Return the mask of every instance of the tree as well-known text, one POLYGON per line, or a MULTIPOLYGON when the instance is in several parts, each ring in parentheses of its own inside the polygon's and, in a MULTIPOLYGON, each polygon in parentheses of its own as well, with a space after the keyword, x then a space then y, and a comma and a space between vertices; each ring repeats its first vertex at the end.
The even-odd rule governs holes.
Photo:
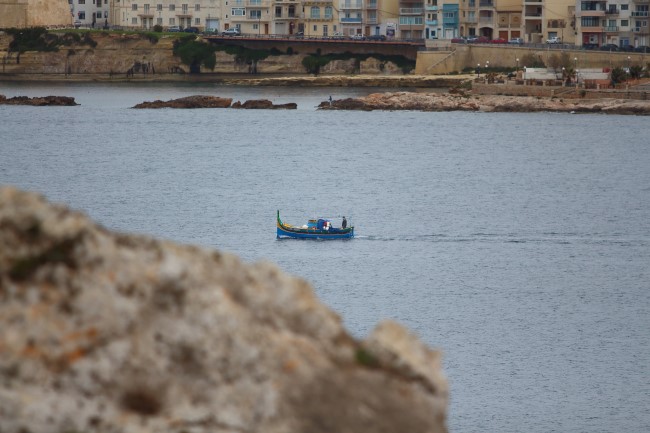
POLYGON ((182 62, 190 67, 190 73, 200 73, 200 69, 201 65, 212 70, 216 67, 216 57, 215 53, 216 49, 212 45, 196 40, 196 37, 192 35, 188 35, 175 41, 173 51, 174 55, 179 56, 182 62))
POLYGON ((610 77, 613 85, 614 84, 615 85, 619 83, 623 82, 627 79, 627 75, 626 71, 622 68, 621 67, 617 67, 611 70, 610 77))

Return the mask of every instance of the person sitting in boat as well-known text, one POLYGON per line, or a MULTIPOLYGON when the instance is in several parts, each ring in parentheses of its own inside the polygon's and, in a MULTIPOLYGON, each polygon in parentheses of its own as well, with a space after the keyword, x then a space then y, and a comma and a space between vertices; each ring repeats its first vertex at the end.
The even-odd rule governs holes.
POLYGON ((342 219, 342 227, 344 230, 347 226, 347 221, 345 216, 343 216, 342 219))

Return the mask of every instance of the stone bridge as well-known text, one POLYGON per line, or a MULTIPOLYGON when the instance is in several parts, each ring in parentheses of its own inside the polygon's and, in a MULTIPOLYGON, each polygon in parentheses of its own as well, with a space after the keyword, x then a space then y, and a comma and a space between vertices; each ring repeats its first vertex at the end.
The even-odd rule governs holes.
POLYGON ((364 41, 348 39, 322 38, 307 37, 301 38, 297 37, 233 36, 205 36, 204 39, 214 44, 240 46, 250 49, 262 49, 269 50, 274 48, 282 52, 291 52, 303 54, 310 54, 320 52, 320 54, 350 53, 357 54, 371 54, 375 53, 389 56, 394 55, 401 55, 410 60, 416 61, 418 50, 424 48, 424 43, 420 41, 364 41))

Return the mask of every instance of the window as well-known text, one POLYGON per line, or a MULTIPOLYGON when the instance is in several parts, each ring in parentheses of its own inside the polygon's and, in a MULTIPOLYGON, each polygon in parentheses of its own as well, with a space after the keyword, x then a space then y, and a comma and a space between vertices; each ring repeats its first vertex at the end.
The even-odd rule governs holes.
POLYGON ((195 4, 195 11, 197 11, 197 12, 201 10, 201 5, 199 4, 195 4))
POLYGON ((182 10, 183 14, 188 14, 189 11, 188 4, 182 4, 182 10))
POLYGON ((162 11, 162 9, 163 5, 161 4, 157 4, 156 9, 158 11, 162 11))
POLYGON ((310 18, 315 19, 319 19, 320 17, 320 8, 318 7, 311 7, 310 14, 310 18))
POLYGON ((628 27, 629 25, 629 20, 621 20, 621 27, 628 27))
POLYGON ((137 11, 138 9, 138 5, 136 4, 132 4, 132 11, 137 11))
POLYGON ((621 10, 629 10, 629 5, 627 4, 621 4, 620 7, 621 5, 621 10))
POLYGON ((317 32, 317 25, 313 25, 313 31, 316 32, 317 32))
POLYGON ((325 6, 325 19, 331 19, 332 17, 332 8, 331 6, 327 6, 326 8, 325 6))
POLYGON ((78 15, 78 19, 80 20, 84 20, 86 19, 85 15, 85 11, 80 11, 76 14, 78 15))
POLYGON ((282 7, 280 6, 276 6, 275 9, 275 17, 278 18, 282 17, 282 7))
POLYGON ((201 23, 201 19, 199 18, 195 18, 194 23, 196 25, 200 25, 201 23))
POLYGON ((109 13, 108 11, 104 11, 104 18, 108 18, 109 14, 109 13))
POLYGON ((132 23, 133 25, 137 25, 138 23, 138 19, 137 17, 133 17, 132 19, 132 23))
POLYGON ((149 14, 150 10, 150 5, 148 4, 144 4, 144 12, 145 14, 149 14))
POLYGON ((175 6, 174 4, 170 4, 169 7, 169 11, 171 12, 175 11, 175 6))
POLYGON ((158 25, 162 25, 163 23, 163 19, 161 18, 157 18, 157 23, 158 25))
POLYGON ((169 18, 169 25, 175 25, 175 18, 169 18))
POLYGON ((231 12, 231 16, 245 16, 245 8, 232 8, 231 12))
POLYGON ((81 5, 85 5, 85 0, 78 0, 78 4, 81 5))
POLYGON ((254 24, 253 25, 253 30, 257 30, 259 29, 259 25, 256 23, 254 24))
POLYGON ((97 17, 95 18, 102 18, 102 12, 100 11, 98 11, 95 16, 97 17))
POLYGON ((288 9, 288 17, 293 18, 295 17, 295 7, 294 5, 290 5, 288 9))
POLYGON ((328 27, 327 25, 323 25, 323 30, 322 28, 323 34, 323 36, 328 36, 328 27))
POLYGON ((249 13, 249 18, 252 19, 257 19, 257 20, 261 19, 261 10, 250 10, 249 13))

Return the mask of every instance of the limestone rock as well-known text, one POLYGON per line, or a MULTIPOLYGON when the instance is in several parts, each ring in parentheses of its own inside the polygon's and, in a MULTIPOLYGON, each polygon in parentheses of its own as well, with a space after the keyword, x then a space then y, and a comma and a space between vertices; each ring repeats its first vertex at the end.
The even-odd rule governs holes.
POLYGON ((155 109, 162 108, 229 108, 232 102, 232 98, 224 98, 212 96, 199 95, 190 96, 166 101, 157 100, 150 102, 144 102, 132 107, 138 109, 151 108, 155 109))
POLYGON ((623 100, 613 99, 585 100, 515 96, 491 95, 469 95, 457 91, 449 94, 431 93, 397 92, 375 93, 362 97, 322 102, 318 109, 349 110, 405 110, 428 111, 474 111, 497 112, 558 112, 650 115, 650 101, 640 100, 623 100))
POLYGON ((446 432, 447 385, 440 368, 440 354, 427 348, 398 324, 382 323, 366 342, 356 341, 345 331, 338 316, 318 301, 307 281, 288 276, 269 263, 245 264, 232 255, 145 237, 113 233, 97 225, 83 215, 47 201, 40 196, 5 187, 0 190, 0 427, 1 433, 85 431, 118 432, 256 432, 273 433, 446 432))
POLYGON ((57 96, 33 97, 19 96, 8 98, 4 95, 0 95, 0 105, 17 105, 40 106, 73 106, 80 105, 75 102, 75 97, 57 96))
POLYGON ((232 108, 241 109, 296 109, 298 104, 292 103, 280 104, 274 105, 271 101, 267 100, 248 100, 243 103, 239 102, 235 102, 232 106, 232 108))

